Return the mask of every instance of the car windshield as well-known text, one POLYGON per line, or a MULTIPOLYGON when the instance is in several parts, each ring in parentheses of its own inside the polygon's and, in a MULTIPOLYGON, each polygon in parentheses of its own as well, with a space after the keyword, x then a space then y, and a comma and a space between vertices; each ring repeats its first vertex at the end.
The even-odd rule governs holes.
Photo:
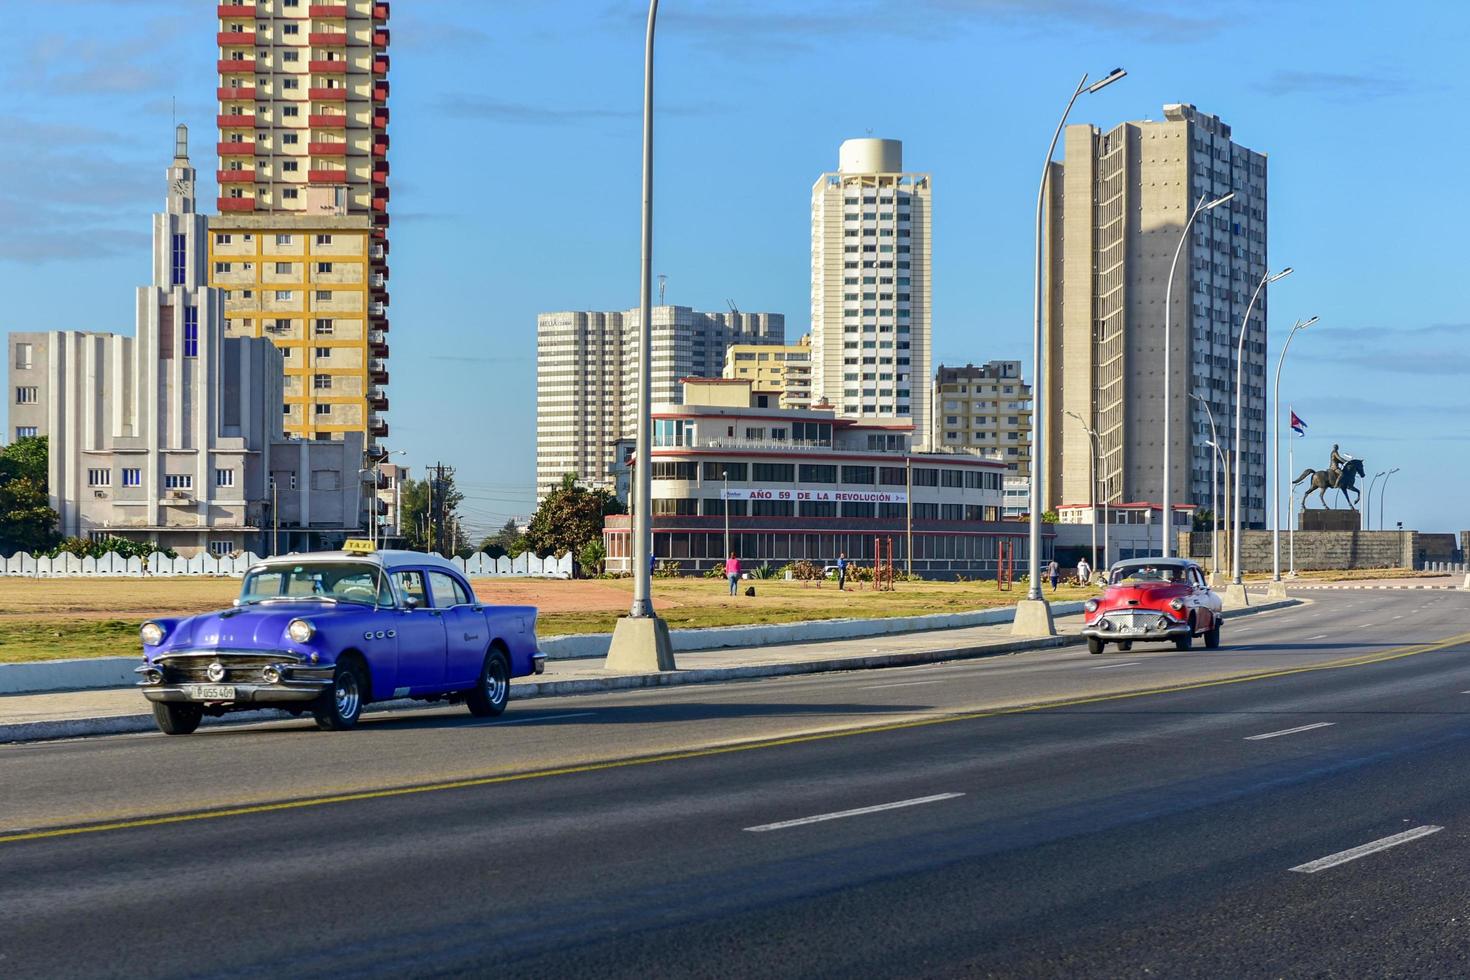
POLYGON ((1145 563, 1118 567, 1113 570, 1111 584, 1135 584, 1149 582, 1178 583, 1184 581, 1185 569, 1180 566, 1145 563))
POLYGON ((240 599, 242 605, 277 599, 311 600, 373 604, 393 605, 392 595, 385 576, 377 565, 351 562, 304 562, 299 564, 274 565, 253 569, 245 576, 240 599))

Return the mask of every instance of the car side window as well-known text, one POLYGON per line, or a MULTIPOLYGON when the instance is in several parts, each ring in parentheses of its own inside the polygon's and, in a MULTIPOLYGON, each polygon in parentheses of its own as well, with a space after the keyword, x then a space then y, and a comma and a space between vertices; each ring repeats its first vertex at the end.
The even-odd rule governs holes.
POLYGON ((428 606, 428 598, 423 571, 409 569, 393 572, 394 583, 399 594, 405 599, 414 599, 422 606, 428 606))
POLYGON ((453 576, 441 571, 430 571, 428 574, 434 598, 434 604, 436 608, 446 608, 456 605, 467 604, 469 600, 453 576))

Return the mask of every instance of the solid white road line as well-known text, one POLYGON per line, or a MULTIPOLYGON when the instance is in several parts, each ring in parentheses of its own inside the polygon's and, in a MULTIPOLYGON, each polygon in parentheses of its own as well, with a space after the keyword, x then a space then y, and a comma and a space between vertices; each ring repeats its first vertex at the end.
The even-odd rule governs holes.
POLYGON ((957 798, 964 795, 963 793, 944 793, 878 805, 824 814, 743 828, 746 832, 763 832, 783 829, 832 820, 914 806, 957 798))
POLYGON ((1314 636, 1307 638, 1310 640, 1315 640, 1320 639, 1327 638, 1328 634, 1322 634, 1314 636))
POLYGON ((1432 825, 1425 825, 1321 858, 1289 869, 1290 871, 1311 874, 1334 867, 1401 844, 1439 832, 1443 827, 1432 825))
POLYGON ((1264 740, 1332 726, 1336 723, 1320 722, 1288 729, 1245 737, 1245 740, 1264 740))
POLYGON ((1358 624, 1357 628, 1366 628, 1375 624, 1371 623, 1361 623, 1363 624, 1358 624))
POLYGON ((1140 664, 1142 662, 1124 662, 1122 663, 1117 663, 1107 664, 1089 668, 1094 670, 1099 669, 1108 669, 1114 667, 1131 666, 1140 664))
POLYGON ((537 716, 533 717, 517 718, 490 723, 497 726, 515 724, 522 724, 546 721, 592 716, 597 712, 584 712, 537 716))

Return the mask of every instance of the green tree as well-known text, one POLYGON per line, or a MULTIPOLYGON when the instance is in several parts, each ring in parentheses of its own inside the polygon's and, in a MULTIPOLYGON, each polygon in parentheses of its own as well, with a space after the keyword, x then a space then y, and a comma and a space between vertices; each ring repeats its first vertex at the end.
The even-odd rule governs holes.
POLYGON ((1041 518, 1041 523, 1046 524, 1059 524, 1059 516, 1057 510, 1047 510, 1042 513, 1041 518))
POLYGON ((35 554, 51 547, 59 538, 57 531, 58 515, 48 504, 48 443, 46 437, 25 437, 0 450, 0 554, 9 555, 19 551, 35 554))
POLYGON ((1211 531, 1213 527, 1213 513, 1207 508, 1202 508, 1195 511, 1192 521, 1192 531, 1211 531))
POLYGON ((606 556, 606 552, 602 540, 598 538, 586 542, 578 553, 578 562, 584 575, 591 576, 602 572, 602 564, 606 556))
POLYGON ((512 554, 511 550, 521 536, 518 526, 513 518, 509 518, 504 526, 494 534, 487 537, 481 542, 479 550, 485 553, 492 558, 498 558, 512 554))
POLYGON ((588 542, 601 539, 605 516, 626 513, 626 508, 612 493, 604 489, 589 489, 578 485, 576 474, 567 474, 559 487, 546 496, 532 517, 525 535, 525 546, 540 555, 561 555, 569 552, 577 556, 588 542))

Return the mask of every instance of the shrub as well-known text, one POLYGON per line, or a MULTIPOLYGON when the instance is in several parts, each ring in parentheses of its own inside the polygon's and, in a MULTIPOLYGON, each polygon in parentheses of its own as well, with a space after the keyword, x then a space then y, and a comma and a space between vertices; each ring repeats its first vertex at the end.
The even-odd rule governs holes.
POLYGON ((43 555, 47 557, 57 557, 65 552, 80 557, 100 558, 110 552, 114 553, 123 558, 146 558, 153 553, 159 551, 170 559, 177 557, 177 553, 171 548, 160 549, 156 542, 140 542, 114 537, 108 537, 94 540, 77 537, 69 537, 43 555))
POLYGON ((763 563, 751 570, 750 574, 753 579, 766 580, 777 578, 777 571, 771 567, 769 563, 763 563))
POLYGON ((823 577, 823 567, 803 559, 788 566, 793 578, 799 581, 810 582, 820 582, 823 577))
POLYGON ((663 560, 656 562, 652 575, 656 578, 680 578, 682 573, 680 564, 676 561, 670 560, 663 560))

